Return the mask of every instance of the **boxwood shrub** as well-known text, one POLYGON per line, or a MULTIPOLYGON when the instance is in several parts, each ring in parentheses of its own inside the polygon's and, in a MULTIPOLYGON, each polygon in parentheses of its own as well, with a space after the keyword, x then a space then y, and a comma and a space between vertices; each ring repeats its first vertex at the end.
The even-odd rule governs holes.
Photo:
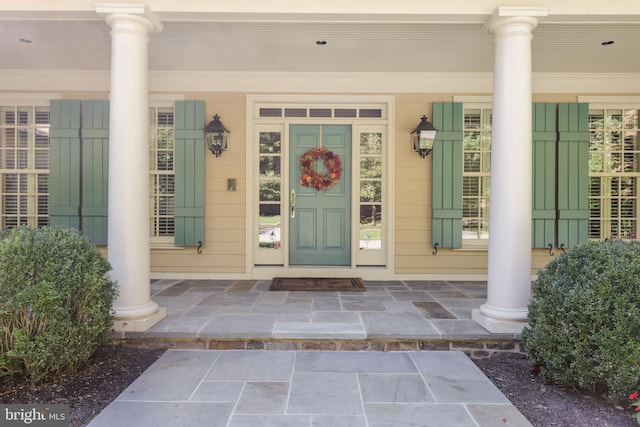
POLYGON ((604 395, 613 403, 628 405, 628 394, 640 388, 640 242, 604 241, 580 245, 551 261, 539 275, 533 286, 531 302, 529 306, 529 327, 522 332, 522 341, 531 361, 540 367, 541 376, 548 381, 557 381, 570 386, 604 395))
POLYGON ((51 374, 73 369, 90 357, 99 345, 103 343, 112 325, 111 308, 117 293, 116 283, 106 275, 111 268, 108 262, 91 242, 74 230, 62 228, 33 228, 22 226, 0 232, 0 375, 20 374, 33 381, 38 381, 51 374))

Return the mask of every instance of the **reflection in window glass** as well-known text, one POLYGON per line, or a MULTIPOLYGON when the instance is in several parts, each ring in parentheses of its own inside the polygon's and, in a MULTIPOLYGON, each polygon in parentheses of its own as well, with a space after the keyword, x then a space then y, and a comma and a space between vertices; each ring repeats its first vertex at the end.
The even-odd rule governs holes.
POLYGON ((382 133, 362 133, 360 139, 360 154, 369 155, 382 155, 382 133))
POLYGON ((280 177, 281 170, 280 167, 280 156, 260 156, 260 177, 280 177))
POLYGON ((280 181, 270 180, 260 181, 259 196, 259 201, 280 201, 280 181))
POLYGON ((360 249, 367 250, 381 250, 381 245, 382 206, 380 205, 360 205, 360 249))
POLYGON ((259 132, 259 157, 258 196, 259 202, 258 245, 260 249, 281 249, 281 188, 282 184, 281 169, 281 132, 271 131, 259 132))
POLYGON ((361 181, 360 186, 360 202, 376 202, 380 203, 382 199, 382 183, 379 181, 361 181))
POLYGON ((382 162, 381 158, 377 157, 366 157, 361 160, 360 164, 361 172, 361 178, 382 178, 382 162))
POLYGON ((281 151, 281 136, 280 132, 260 132, 260 154, 279 154, 281 151))
POLYGON ((281 246, 281 225, 280 204, 260 204, 259 219, 259 247, 269 249, 279 249, 281 246))
POLYGON ((360 186, 359 190, 360 214, 360 220, 359 237, 361 250, 382 250, 382 204, 383 192, 382 179, 383 175, 382 152, 382 133, 374 132, 362 132, 360 136, 360 186))

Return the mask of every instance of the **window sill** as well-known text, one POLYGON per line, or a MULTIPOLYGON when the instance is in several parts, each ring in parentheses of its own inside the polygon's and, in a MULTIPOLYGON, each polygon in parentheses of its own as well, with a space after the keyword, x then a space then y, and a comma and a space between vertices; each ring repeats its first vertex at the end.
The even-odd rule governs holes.
POLYGON ((467 247, 457 248, 451 249, 455 252, 487 252, 488 250, 488 246, 477 246, 473 247, 467 247))
POLYGON ((180 246, 175 246, 174 244, 156 243, 151 243, 150 245, 150 249, 155 250, 182 250, 186 247, 180 246))

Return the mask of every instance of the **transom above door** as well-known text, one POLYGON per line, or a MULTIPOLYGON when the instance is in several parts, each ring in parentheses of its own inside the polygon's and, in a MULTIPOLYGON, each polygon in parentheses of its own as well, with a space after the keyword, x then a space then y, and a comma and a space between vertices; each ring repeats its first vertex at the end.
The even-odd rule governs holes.
MULTIPOLYGON (((390 176, 386 160, 389 150, 387 112, 390 104, 333 104, 329 105, 313 104, 307 106, 254 102, 248 102, 248 110, 253 110, 253 139, 248 156, 255 158, 253 177, 255 184, 252 201, 254 215, 248 235, 253 243, 250 268, 264 266, 289 268, 304 267, 323 267, 356 268, 360 266, 386 266, 390 255, 387 241, 391 223, 388 213, 387 177, 390 176), (320 147, 338 157, 343 168, 338 181, 327 188, 316 188, 300 184, 302 170, 301 155, 320 147)), ((328 173, 323 158, 317 157, 314 172, 320 174, 328 173)))

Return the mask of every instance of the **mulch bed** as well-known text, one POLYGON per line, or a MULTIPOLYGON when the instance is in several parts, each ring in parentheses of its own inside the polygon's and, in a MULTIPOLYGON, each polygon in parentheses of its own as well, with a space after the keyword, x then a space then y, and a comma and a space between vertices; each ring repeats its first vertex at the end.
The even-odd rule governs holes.
POLYGON ((43 384, 34 385, 21 378, 0 378, 0 404, 68 404, 70 408, 70 427, 84 427, 104 408, 164 353, 165 349, 151 349, 104 345, 99 348, 84 366, 80 367, 76 372, 60 375, 43 384))

